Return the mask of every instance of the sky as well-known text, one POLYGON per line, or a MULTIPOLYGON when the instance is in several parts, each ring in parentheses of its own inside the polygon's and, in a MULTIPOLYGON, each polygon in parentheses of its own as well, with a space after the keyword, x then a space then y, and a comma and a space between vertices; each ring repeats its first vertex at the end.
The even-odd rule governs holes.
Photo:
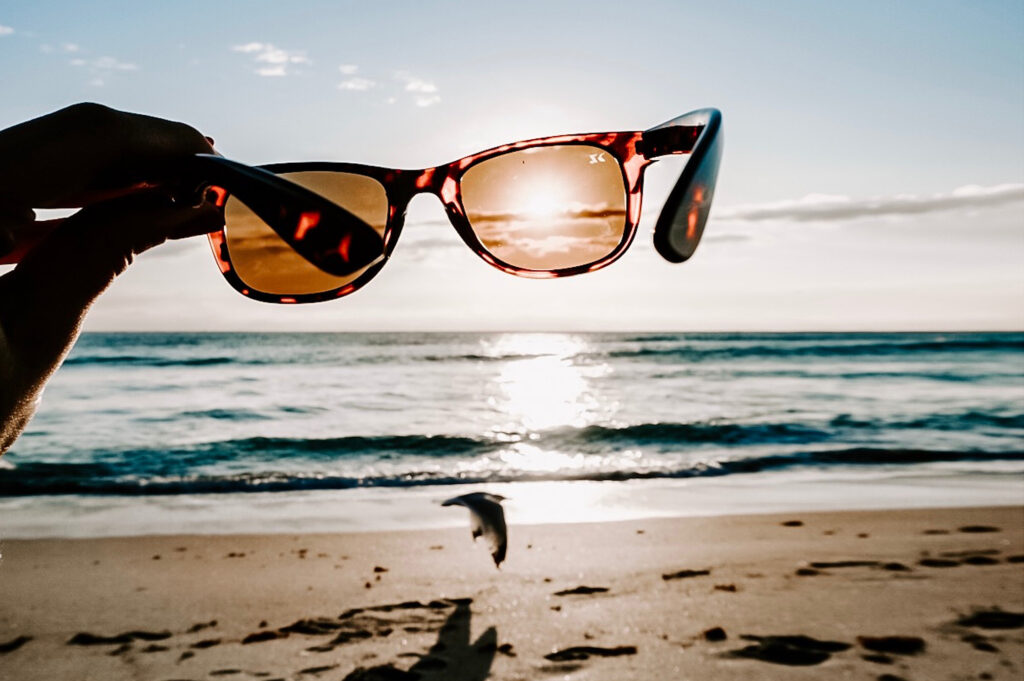
POLYGON ((168 244, 144 255, 91 310, 86 330, 764 330, 995 330, 1024 328, 1024 4, 1018 0, 963 2, 930 1, 834 3, 788 0, 765 2, 516 2, 512 3, 265 1, 200 3, 38 2, 0 5, 0 128, 85 100, 187 122, 215 138, 224 155, 248 163, 331 159, 407 168, 436 166, 498 144, 538 136, 611 130, 642 130, 696 108, 715 107, 723 111, 724 155, 714 204, 703 242, 692 260, 677 266, 661 260, 651 245, 652 224, 685 159, 662 160, 649 167, 641 231, 626 256, 597 273, 557 280, 528 280, 505 275, 474 256, 449 225, 438 200, 428 195, 416 197, 392 260, 366 288, 338 302, 297 306, 268 305, 243 298, 223 281, 203 239, 168 244))

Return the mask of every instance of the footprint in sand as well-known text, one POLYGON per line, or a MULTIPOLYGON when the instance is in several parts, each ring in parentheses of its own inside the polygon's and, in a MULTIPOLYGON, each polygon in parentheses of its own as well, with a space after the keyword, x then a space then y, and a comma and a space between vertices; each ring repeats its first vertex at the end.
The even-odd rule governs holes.
POLYGON ((905 655, 915 655, 924 651, 926 646, 925 642, 921 637, 907 636, 858 636, 857 641, 862 647, 875 653, 905 655))
POLYGON ((591 657, 614 657, 626 655, 634 655, 638 652, 636 646, 619 646, 614 648, 594 646, 574 646, 547 654, 544 657, 549 660, 555 662, 587 660, 591 657))
POLYGON ((711 571, 710 569, 703 569, 695 570, 685 569, 672 573, 662 574, 662 579, 666 581, 680 579, 697 577, 710 575, 711 571))
POLYGON ((0 643, 0 654, 6 654, 14 651, 33 639, 29 636, 22 635, 6 642, 0 643))
POLYGON ((582 595, 589 595, 609 592, 610 589, 606 587, 594 587, 583 585, 574 588, 557 591, 552 595, 559 596, 582 595))
POLYGON ((971 614, 960 618, 954 623, 960 626, 988 629, 1011 629, 1024 627, 1024 613, 1019 613, 993 608, 985 610, 976 610, 971 614))
POLYGON ((742 639, 755 642, 752 645, 725 653, 726 656, 754 659, 765 662, 791 666, 811 666, 819 664, 829 659, 833 653, 841 652, 851 648, 851 644, 835 641, 820 640, 802 635, 769 636, 741 635, 742 639))

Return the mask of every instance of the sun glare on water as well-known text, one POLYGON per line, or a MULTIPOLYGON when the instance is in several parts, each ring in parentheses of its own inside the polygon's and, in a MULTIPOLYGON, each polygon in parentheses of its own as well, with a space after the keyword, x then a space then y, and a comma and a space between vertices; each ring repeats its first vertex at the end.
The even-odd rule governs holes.
POLYGON ((581 427, 594 422, 609 406, 600 400, 591 381, 608 373, 610 369, 605 363, 581 363, 580 358, 590 347, 583 338, 559 334, 506 335, 488 344, 485 351, 492 356, 505 358, 494 378, 489 403, 505 420, 497 429, 527 436, 538 431, 562 427, 581 427))

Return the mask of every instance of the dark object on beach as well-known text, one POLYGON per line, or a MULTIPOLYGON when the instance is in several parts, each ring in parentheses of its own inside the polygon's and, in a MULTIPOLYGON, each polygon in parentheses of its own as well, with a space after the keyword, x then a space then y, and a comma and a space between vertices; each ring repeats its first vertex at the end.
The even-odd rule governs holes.
POLYGON ((500 645, 496 647, 497 652, 510 657, 516 657, 517 655, 513 649, 513 645, 509 643, 505 643, 500 645))
POLYGON ((904 564, 897 562, 888 562, 881 565, 881 569, 889 571, 909 571, 912 569, 904 564))
POLYGON ((824 641, 801 635, 791 636, 766 636, 744 635, 740 638, 757 642, 753 645, 726 653, 729 657, 738 657, 754 659, 775 664, 794 666, 810 666, 819 664, 829 659, 832 653, 844 651, 850 648, 851 644, 834 641, 824 641))
POLYGON ((166 646, 155 644, 150 644, 141 650, 142 653, 146 653, 163 652, 170 649, 166 646))
POLYGON ((121 634, 121 636, 127 636, 133 639, 139 640, 150 641, 166 640, 173 635, 170 631, 153 632, 147 631, 135 630, 121 634))
POLYGON ((862 656, 863 660, 870 662, 889 665, 894 664, 895 660, 890 656, 882 654, 867 654, 862 656))
POLYGON ((986 533, 1001 532, 1000 528, 992 526, 978 525, 969 525, 958 528, 958 531, 962 533, 986 533))
POLYGON ((904 655, 915 655, 924 651, 926 644, 922 638, 910 636, 885 636, 881 637, 867 636, 858 636, 857 641, 864 648, 880 653, 904 655))
POLYGON ((1020 563, 1024 562, 1024 554, 1019 555, 1015 555, 1007 557, 1007 562, 1012 563, 1020 563))
POLYGON ((896 675, 886 673, 881 675, 877 677, 877 681, 906 681, 904 678, 896 675))
POLYGON ((581 595, 588 595, 608 592, 610 588, 604 587, 593 587, 582 585, 571 589, 567 589, 555 592, 553 595, 558 596, 581 595))
POLYGON ((637 648, 634 646, 622 646, 611 648, 592 646, 574 646, 551 653, 544 656, 547 659, 555 662, 585 660, 593 656, 598 657, 613 657, 627 655, 633 655, 637 653, 637 648))
POLYGON ((960 565, 959 561, 937 558, 925 558, 917 562, 920 566, 940 568, 956 567, 960 565))
POLYGON ((343 681, 417 681, 421 678, 419 674, 414 672, 401 670, 390 665, 384 665, 366 669, 359 667, 344 677, 343 681))
POLYGON ((183 651, 177 661, 179 663, 183 661, 191 658, 195 656, 195 653, 192 651, 183 651))
POLYGON ((278 631, 285 633, 293 633, 313 636, 330 634, 342 627, 342 623, 337 620, 325 618, 317 618, 313 619, 303 619, 281 628, 278 631))
POLYGON ((858 533, 857 536, 857 538, 868 538, 870 535, 867 533, 858 533))
POLYGON ((23 635, 6 642, 0 643, 0 654, 10 653, 16 650, 26 643, 32 640, 32 637, 23 635))
POLYGON ((662 575, 662 579, 666 581, 677 579, 689 578, 701 576, 706 576, 710 574, 710 569, 698 570, 691 570, 685 569, 674 573, 664 574, 662 575))
POLYGON ((387 568, 380 566, 375 566, 372 570, 376 573, 384 573, 388 572, 388 568, 387 568))
POLYGON ((821 569, 837 568, 856 567, 874 567, 879 565, 878 561, 866 560, 844 560, 846 561, 820 562, 812 562, 810 567, 821 569))
POLYGON ((211 676, 225 676, 239 674, 244 672, 240 669, 232 668, 228 668, 224 669, 214 670, 208 673, 211 676))
POLYGON ((337 663, 332 665, 328 665, 311 667, 299 670, 298 674, 303 675, 311 674, 314 675, 318 675, 324 672, 337 668, 337 663))
POLYGON ((923 534, 928 535, 945 535, 949 534, 949 531, 944 529, 928 529, 923 532, 923 534))
POLYGON ((204 649, 216 646, 221 643, 221 639, 208 639, 202 640, 192 644, 190 647, 196 649, 204 649))
POLYGON ((798 568, 794 573, 798 576, 816 576, 822 574, 819 570, 812 568, 805 568, 798 568))
POLYGON ((970 615, 962 617, 956 621, 956 625, 989 629, 1011 629, 1024 627, 1024 613, 1015 613, 995 608, 990 610, 976 610, 970 615))
POLYGON ((713 588, 714 590, 733 593, 737 592, 737 588, 735 584, 716 584, 713 588))
POLYGON ((120 646, 114 650, 109 652, 108 655, 113 656, 118 656, 130 651, 132 647, 131 643, 125 643, 120 646))
POLYGON ((267 630, 255 632, 248 635, 240 642, 244 645, 268 641, 287 637, 289 633, 279 631, 267 630))
POLYGON ((970 633, 961 637, 961 640, 972 645, 975 649, 986 652, 999 652, 999 649, 988 641, 985 637, 979 634, 970 633))
POLYGON ((999 563, 998 559, 984 555, 972 555, 962 559, 962 564, 975 565, 993 565, 999 563))
POLYGON ((791 520, 780 523, 781 526, 788 527, 799 527, 803 526, 803 522, 799 520, 791 520))
POLYGON ((122 634, 113 636, 107 636, 97 635, 86 632, 79 632, 66 642, 67 645, 85 645, 83 646, 118 644, 128 643, 132 640, 130 636, 126 634, 122 634))
POLYGON ((453 506, 458 505, 466 507, 469 511, 472 536, 474 541, 479 537, 483 536, 487 543, 496 567, 500 568, 500 564, 505 560, 507 548, 507 528, 503 509, 501 503, 506 497, 480 492, 476 492, 452 498, 443 502, 441 506, 453 506))
POLYGON ((725 631, 722 627, 714 627, 704 631, 702 635, 705 640, 709 642, 719 642, 727 639, 727 635, 725 631))
POLYGON ((217 626, 218 621, 215 619, 208 622, 202 623, 197 623, 191 626, 185 633, 195 633, 201 631, 205 629, 210 628, 217 626))

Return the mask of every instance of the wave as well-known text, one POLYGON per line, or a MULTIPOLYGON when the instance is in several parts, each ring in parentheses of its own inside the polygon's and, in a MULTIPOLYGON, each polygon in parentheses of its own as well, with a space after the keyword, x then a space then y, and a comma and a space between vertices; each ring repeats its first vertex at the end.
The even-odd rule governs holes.
POLYGON ((856 418, 848 414, 841 414, 830 420, 830 425, 837 428, 869 428, 891 430, 932 430, 949 431, 974 430, 980 428, 991 428, 1024 430, 1024 413, 1007 414, 973 411, 956 413, 939 413, 902 421, 892 421, 856 418))
POLYGON ((739 346, 726 343, 704 344, 687 344, 664 348, 654 347, 629 348, 609 351, 606 356, 618 359, 634 359, 653 358, 697 360, 702 359, 736 359, 756 357, 769 358, 887 356, 927 353, 1008 352, 1019 353, 1024 352, 1024 339, 1015 338, 966 338, 929 340, 895 339, 888 341, 853 341, 842 343, 805 343, 798 339, 779 339, 772 343, 751 345, 748 340, 739 346))
POLYGON ((190 357, 180 358, 152 355, 71 355, 63 362, 64 366, 103 365, 121 365, 133 367, 147 366, 152 367, 205 366, 214 366, 231 364, 250 365, 258 365, 275 363, 270 361, 229 357, 190 357))
POLYGON ((859 447, 854 448, 797 452, 748 458, 691 462, 686 464, 656 468, 566 470, 541 472, 497 470, 455 474, 429 470, 412 470, 400 473, 363 477, 281 471, 246 472, 220 475, 186 475, 143 478, 136 476, 117 476, 116 467, 101 463, 23 463, 13 470, 0 470, 0 496, 63 495, 113 495, 126 496, 338 490, 355 488, 554 481, 613 481, 692 478, 763 472, 802 467, 908 465, 944 462, 1024 461, 1024 451, 991 452, 859 447))
MULTIPOLYGON (((125 337, 87 334, 80 347, 67 358, 65 366, 199 367, 225 365, 320 364, 338 365, 396 363, 483 363, 528 360, 552 355, 544 351, 518 350, 490 353, 471 349, 479 343, 480 335, 431 338, 425 337, 342 335, 337 341, 315 334, 285 344, 288 334, 213 334, 192 336, 132 335, 125 337)), ((760 358, 771 359, 813 357, 835 358, 906 356, 937 353, 1024 353, 1024 335, 1017 333, 988 333, 984 334, 669 334, 643 335, 575 334, 585 340, 579 352, 570 356, 580 361, 603 360, 691 361, 760 358)))

